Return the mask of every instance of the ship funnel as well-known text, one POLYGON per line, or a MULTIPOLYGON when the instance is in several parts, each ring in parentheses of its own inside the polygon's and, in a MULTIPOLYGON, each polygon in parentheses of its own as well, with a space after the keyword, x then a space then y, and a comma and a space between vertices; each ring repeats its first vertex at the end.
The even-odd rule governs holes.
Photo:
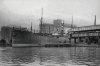
POLYGON ((42 29, 43 19, 43 7, 42 9, 42 13, 40 21, 40 33, 42 33, 42 29))
POLYGON ((94 26, 96 25, 96 16, 95 14, 94 26))

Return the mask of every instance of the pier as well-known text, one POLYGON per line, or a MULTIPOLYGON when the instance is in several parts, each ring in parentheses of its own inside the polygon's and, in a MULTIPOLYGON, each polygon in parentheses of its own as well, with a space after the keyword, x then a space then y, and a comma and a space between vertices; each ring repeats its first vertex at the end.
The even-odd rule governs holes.
POLYGON ((90 43, 100 44, 100 25, 92 25, 90 26, 86 26, 73 28, 68 31, 69 33, 69 38, 70 42, 75 43, 83 43, 92 44, 90 43))

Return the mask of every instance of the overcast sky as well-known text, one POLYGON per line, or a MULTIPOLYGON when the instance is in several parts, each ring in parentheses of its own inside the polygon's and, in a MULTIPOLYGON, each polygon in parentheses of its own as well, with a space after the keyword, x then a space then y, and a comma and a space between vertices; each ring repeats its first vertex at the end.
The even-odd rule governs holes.
POLYGON ((79 26, 92 25, 94 24, 94 16, 96 13, 97 17, 97 24, 100 24, 100 6, 99 8, 100 4, 100 0, 0 0, 0 27, 4 25, 7 25, 12 24, 24 26, 29 28, 32 21, 33 25, 33 28, 38 28, 39 20, 41 16, 41 8, 45 9, 44 10, 44 22, 50 23, 54 19, 59 19, 57 18, 65 20, 65 23, 69 23, 70 24, 72 19, 71 19, 73 14, 73 18, 74 24, 79 26))

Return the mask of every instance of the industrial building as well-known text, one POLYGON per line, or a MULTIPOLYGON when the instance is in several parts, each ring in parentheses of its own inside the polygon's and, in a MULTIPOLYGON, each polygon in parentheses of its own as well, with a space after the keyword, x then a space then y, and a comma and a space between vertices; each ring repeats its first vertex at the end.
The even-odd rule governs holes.
MULTIPOLYGON (((71 24, 62 23, 64 21, 60 19, 57 19, 53 21, 53 24, 49 24, 49 23, 42 23, 42 25, 41 28, 40 28, 42 33, 48 33, 48 34, 58 34, 61 33, 61 32, 64 29, 65 33, 67 33, 68 30, 71 28, 72 25, 71 24), (62 25, 63 25, 63 26, 62 25), (42 28, 42 29, 41 29, 42 28)), ((73 27, 76 27, 74 24, 73 27)))

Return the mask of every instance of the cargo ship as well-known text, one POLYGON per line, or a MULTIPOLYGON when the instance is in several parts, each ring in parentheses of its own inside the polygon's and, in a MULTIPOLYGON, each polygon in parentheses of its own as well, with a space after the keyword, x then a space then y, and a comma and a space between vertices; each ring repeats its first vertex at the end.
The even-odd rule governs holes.
POLYGON ((32 32, 32 27, 31 30, 26 29, 28 28, 22 28, 24 27, 19 28, 13 27, 12 29, 12 33, 11 37, 12 35, 11 40, 12 47, 27 47, 31 46, 29 47, 36 46, 47 46, 54 45, 54 46, 59 44, 60 45, 68 43, 68 37, 64 35, 66 33, 62 33, 65 31, 61 30, 63 31, 59 34, 57 35, 54 35, 50 33, 44 33, 42 32, 43 28, 42 30, 40 26, 40 31, 37 33, 32 32))
POLYGON ((59 34, 55 35, 52 33, 51 34, 51 30, 49 26, 48 29, 49 27, 48 32, 44 31, 43 15, 43 8, 42 10, 42 16, 40 20, 40 23, 39 28, 40 26, 39 32, 36 33, 32 31, 32 22, 31 25, 30 30, 26 29, 28 28, 21 27, 17 27, 13 26, 9 28, 8 27, 6 28, 7 27, 2 27, 2 29, 1 30, 3 35, 2 35, 4 40, 9 44, 11 44, 13 48, 14 47, 28 47, 31 46, 29 47, 36 46, 41 46, 54 45, 58 45, 59 44, 60 45, 68 43, 68 37, 66 37, 64 32, 64 28, 63 25, 64 27, 64 22, 62 22, 60 28, 61 26, 61 30, 59 34))
POLYGON ((33 33, 29 31, 23 30, 24 31, 20 30, 17 30, 14 28, 12 39, 12 46, 15 47, 26 47, 31 46, 29 47, 34 46, 44 46, 52 44, 56 44, 54 45, 59 44, 65 44, 67 39, 66 38, 65 36, 55 36, 48 34, 47 34, 33 33))

